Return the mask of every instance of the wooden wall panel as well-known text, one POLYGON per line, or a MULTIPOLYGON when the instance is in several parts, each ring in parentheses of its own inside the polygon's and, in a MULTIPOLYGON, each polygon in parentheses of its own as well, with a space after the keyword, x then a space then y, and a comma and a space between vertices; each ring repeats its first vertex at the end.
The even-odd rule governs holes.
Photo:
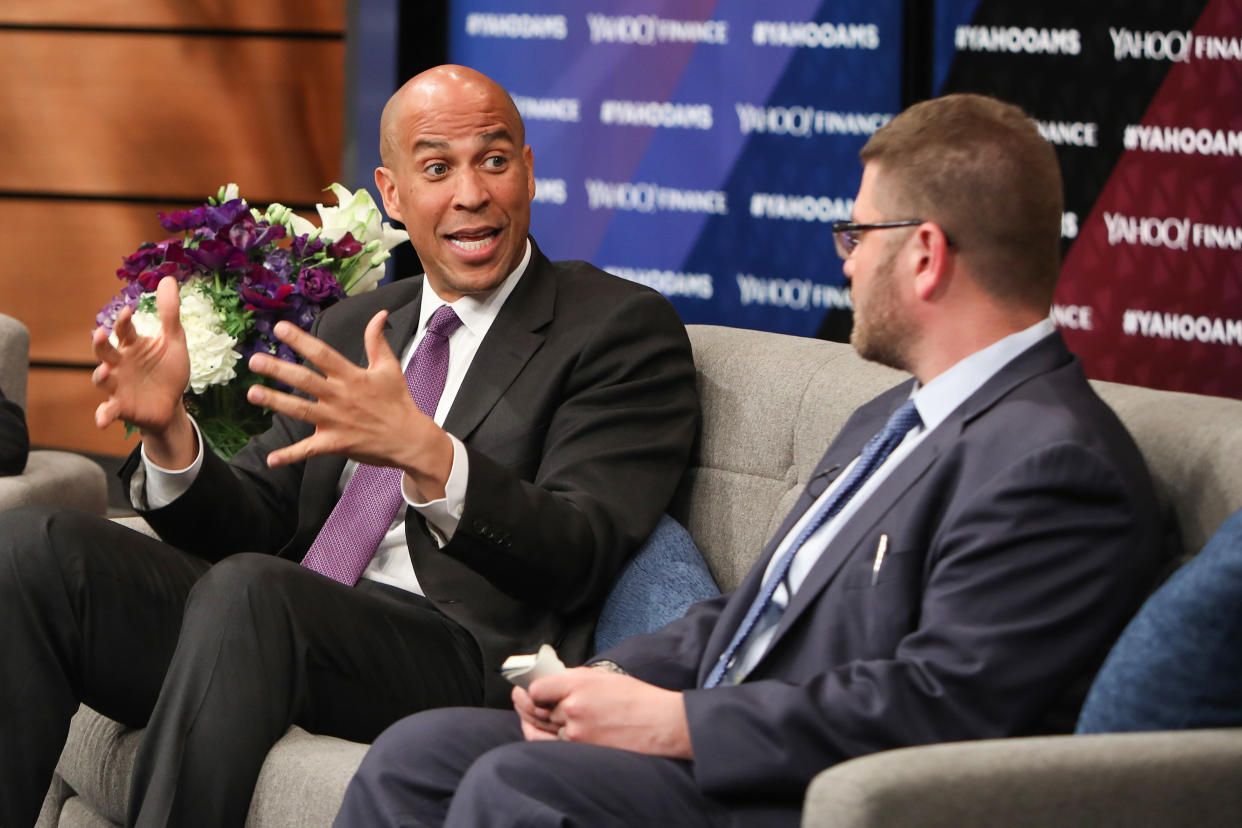
POLYGON ((32 445, 61 448, 96 454, 117 456, 128 454, 137 443, 137 437, 125 439, 123 426, 115 423, 104 430, 97 429, 93 420, 95 408, 104 398, 90 382, 90 369, 34 368, 30 373, 28 389, 27 416, 32 445))
POLYGON ((116 27, 130 26, 264 29, 339 32, 344 29, 346 0, 5 0, 0 7, 0 23, 109 26, 116 27))
POLYGON ((31 332, 31 361, 94 362, 89 341, 96 313, 124 284, 114 276, 122 258, 144 241, 159 241, 168 235, 156 221, 156 209, 174 209, 168 206, 15 199, 0 199, 0 249, 10 251, 0 275, 0 309, 24 322, 31 332))
POLYGON ((0 31, 0 147, 0 189, 91 194, 195 195, 214 191, 222 183, 235 180, 252 200, 315 202, 324 186, 339 178, 342 135, 344 42, 320 40, 0 31))
MULTIPOLYGON (((37 362, 94 363, 89 338, 97 312, 125 285, 114 275, 123 258, 144 242, 156 242, 170 236, 159 224, 155 213, 179 208, 173 205, 0 198, 0 250, 7 251, 4 265, 0 267, 0 311, 20 319, 31 331, 31 360, 37 362)), ((301 213, 318 225, 316 213, 301 213)))

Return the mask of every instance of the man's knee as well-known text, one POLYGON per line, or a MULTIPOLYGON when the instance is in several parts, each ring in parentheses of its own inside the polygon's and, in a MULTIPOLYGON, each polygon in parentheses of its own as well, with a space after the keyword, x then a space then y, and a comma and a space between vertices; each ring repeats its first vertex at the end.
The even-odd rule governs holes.
POLYGON ((69 582, 85 568, 74 560, 90 551, 87 541, 98 528, 99 517, 82 512, 54 507, 37 506, 19 508, 0 512, 0 585, 20 587, 26 597, 40 583, 59 585, 69 582))
POLYGON ((188 596, 183 624, 201 624, 209 627, 261 613, 265 614, 285 612, 283 596, 289 594, 285 586, 291 576, 290 570, 295 568, 288 561, 260 553, 239 553, 227 557, 208 568, 194 584, 188 596))

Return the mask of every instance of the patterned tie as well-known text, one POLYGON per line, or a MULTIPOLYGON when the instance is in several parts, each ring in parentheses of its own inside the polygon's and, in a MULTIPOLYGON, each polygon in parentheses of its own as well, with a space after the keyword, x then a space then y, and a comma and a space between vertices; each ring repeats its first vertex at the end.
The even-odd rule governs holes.
MULTIPOLYGON (((370 561, 389 528, 404 500, 400 489, 401 471, 395 468, 359 464, 336 505, 303 560, 302 565, 347 585, 354 585, 370 561)), ((430 318, 425 336, 419 344, 405 371, 406 385, 419 410, 427 416, 434 416, 445 385, 449 359, 448 338, 462 323, 450 306, 442 305, 430 318)))
POLYGON ((796 554, 815 531, 842 508, 912 429, 922 423, 912 400, 908 400, 890 416, 883 430, 866 444, 850 473, 817 510, 769 573, 732 639, 719 658, 704 683, 704 688, 712 688, 720 684, 730 669, 739 650, 754 629, 760 617, 769 612, 773 596, 779 584, 786 576, 796 554))

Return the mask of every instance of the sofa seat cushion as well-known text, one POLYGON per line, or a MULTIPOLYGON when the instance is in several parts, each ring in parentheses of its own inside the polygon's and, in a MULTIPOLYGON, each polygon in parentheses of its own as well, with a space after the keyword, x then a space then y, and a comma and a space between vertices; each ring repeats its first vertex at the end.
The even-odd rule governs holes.
POLYGON ((1079 719, 1078 732, 1086 733, 1242 726, 1242 509, 1228 518, 1200 553, 1179 570, 1146 601, 1111 651, 1090 690, 1079 719))

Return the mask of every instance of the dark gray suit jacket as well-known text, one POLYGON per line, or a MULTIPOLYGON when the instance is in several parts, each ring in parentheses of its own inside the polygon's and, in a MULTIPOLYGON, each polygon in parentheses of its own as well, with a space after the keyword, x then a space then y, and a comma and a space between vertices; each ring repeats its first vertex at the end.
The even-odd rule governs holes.
POLYGON ((1150 587, 1165 544, 1150 478, 1135 444, 1111 410, 1096 396, 1057 334, 1016 357, 924 439, 831 542, 792 599, 768 651, 741 685, 696 691, 737 628, 777 544, 823 489, 910 394, 908 381, 855 411, 818 466, 814 492, 805 492, 736 593, 693 606, 686 617, 653 635, 631 639, 602 654, 638 677, 669 688, 689 689, 684 698, 695 752, 694 775, 705 793, 788 802, 796 809, 812 775, 835 762, 881 749, 934 742, 1071 730, 1089 681, 1115 637, 1150 587), (872 571, 880 535, 888 534, 888 549, 874 586, 872 571))
MULTIPOLYGON (((487 703, 507 707, 509 688, 497 672, 503 658, 552 643, 569 664, 586 658, 597 613, 617 573, 663 513, 685 467, 699 419, 694 369, 686 329, 669 303, 658 293, 580 262, 550 262, 534 247, 528 270, 504 305, 481 344, 443 425, 466 445, 470 468, 464 511, 451 542, 439 549, 422 519, 411 512, 406 527, 415 570, 428 598, 473 634, 483 652, 487 703)), ((269 469, 263 459, 274 448, 292 443, 312 432, 309 425, 278 414, 270 430, 257 437, 227 465, 209 453, 190 491, 169 506, 143 514, 167 542, 212 561, 239 551, 271 552, 300 561, 334 505, 344 458, 325 456, 280 469, 269 469)), ((367 322, 381 307, 391 310, 385 334, 397 354, 416 332, 423 279, 404 280, 338 304, 323 313, 313 332, 357 364, 366 364, 362 333, 367 322)))

